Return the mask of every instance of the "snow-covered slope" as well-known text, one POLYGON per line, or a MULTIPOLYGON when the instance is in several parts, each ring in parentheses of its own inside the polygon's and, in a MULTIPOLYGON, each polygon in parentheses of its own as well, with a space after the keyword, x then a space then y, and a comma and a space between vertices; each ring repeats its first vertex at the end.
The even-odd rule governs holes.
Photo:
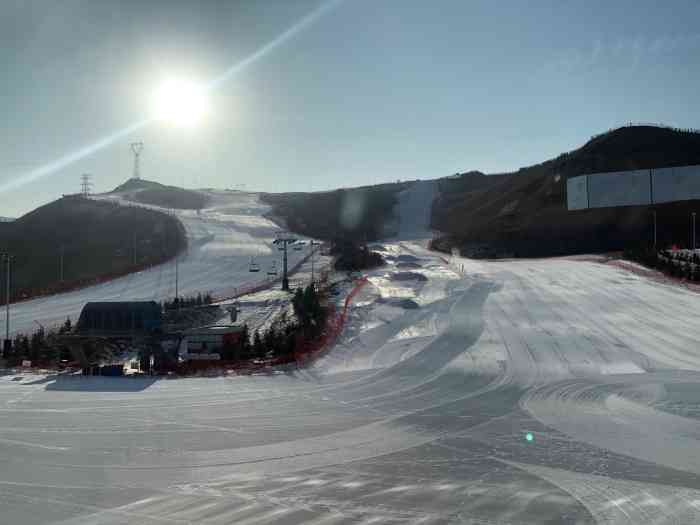
POLYGON ((430 228, 431 210, 432 202, 435 197, 436 189, 436 181, 417 181, 408 188, 399 194, 399 201, 395 213, 398 217, 398 229, 397 240, 410 240, 429 239, 433 236, 430 228))
MULTIPOLYGON (((180 380, 0 377, 0 493, 3 519, 9 523, 64 524, 339 524, 355 523, 594 524, 694 524, 700 522, 700 355, 698 351, 700 295, 674 285, 659 283, 594 257, 480 262, 428 252, 419 241, 405 238, 383 244, 388 266, 369 272, 369 282, 356 297, 341 342, 311 368, 255 376, 180 380)), ((406 193, 398 209, 420 211, 418 193, 406 193)), ((209 214, 239 215, 224 204, 209 214)), ((427 224, 416 220, 410 229, 418 231, 427 224)))
MULTIPOLYGON (((199 213, 193 210, 162 210, 177 215, 185 226, 189 245, 188 252, 179 257, 179 294, 184 295, 208 291, 224 296, 241 287, 265 280, 273 260, 281 270, 281 254, 271 242, 280 231, 276 224, 262 216, 270 209, 258 200, 258 194, 229 191, 205 191, 210 200, 210 206, 199 213), (249 264, 251 256, 260 264, 260 273, 249 273, 249 264)), ((63 322, 69 316, 75 321, 85 303, 89 301, 124 300, 159 300, 175 297, 175 261, 99 285, 72 292, 19 303, 11 307, 11 332, 30 331, 37 327, 34 321, 47 325, 63 322)), ((307 252, 290 250, 290 267, 302 258, 307 252)), ((124 205, 132 205, 115 194, 95 197, 117 201, 124 205)))

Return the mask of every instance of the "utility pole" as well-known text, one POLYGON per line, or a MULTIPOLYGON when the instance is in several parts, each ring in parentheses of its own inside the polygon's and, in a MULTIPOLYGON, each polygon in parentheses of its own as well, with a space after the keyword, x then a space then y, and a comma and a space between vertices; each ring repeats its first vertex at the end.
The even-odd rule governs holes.
POLYGON ((179 300, 177 300, 179 296, 179 268, 178 270, 179 264, 179 254, 176 254, 175 259, 175 297, 177 301, 178 307, 179 309, 179 300))
POLYGON ((144 146, 143 142, 135 142, 130 144, 131 149, 134 155, 133 178, 139 181, 140 177, 140 155, 142 151, 144 146))
POLYGON ((696 212, 692 212, 692 248, 693 252, 696 248, 696 212))
POLYGON ((6 353, 10 348, 11 342, 9 334, 10 330, 10 294, 11 288, 10 284, 11 268, 11 260, 14 258, 8 253, 2 253, 1 255, 6 264, 6 331, 4 345, 3 347, 6 353))
POLYGON ((656 210, 652 210, 653 220, 653 246, 656 251, 657 245, 657 217, 656 210))
POLYGON ((314 254, 315 254, 313 241, 310 241, 311 253, 311 270, 312 274, 311 276, 311 280, 312 286, 314 283, 314 254))
POLYGON ((64 281, 64 261, 65 245, 61 244, 60 248, 59 267, 59 281, 62 282, 64 281))

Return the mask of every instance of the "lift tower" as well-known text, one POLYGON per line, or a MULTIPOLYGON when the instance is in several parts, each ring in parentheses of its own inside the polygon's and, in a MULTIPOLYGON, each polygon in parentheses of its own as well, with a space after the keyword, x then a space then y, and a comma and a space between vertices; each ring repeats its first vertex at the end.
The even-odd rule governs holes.
POLYGON ((282 286, 282 290, 287 291, 289 290, 289 282, 287 273, 288 269, 288 261, 287 246, 297 240, 296 238, 293 238, 287 235, 282 235, 273 241, 273 244, 279 245, 283 251, 283 263, 282 286))

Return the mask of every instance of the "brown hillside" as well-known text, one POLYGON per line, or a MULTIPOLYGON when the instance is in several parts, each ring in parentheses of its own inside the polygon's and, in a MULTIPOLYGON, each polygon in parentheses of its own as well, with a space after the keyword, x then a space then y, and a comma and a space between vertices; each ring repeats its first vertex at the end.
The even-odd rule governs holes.
MULTIPOLYGON (((700 134, 650 126, 632 126, 618 129, 593 138, 581 148, 537 165, 520 169, 517 173, 500 175, 495 183, 474 191, 458 191, 441 181, 440 194, 433 208, 433 227, 447 235, 435 241, 434 247, 448 250, 455 245, 461 247, 465 254, 494 256, 503 255, 537 256, 623 249, 627 243, 650 239, 651 212, 647 206, 585 210, 570 213, 566 207, 566 181, 569 177, 599 172, 700 164, 700 134)), ((656 206, 659 222, 659 237, 662 242, 687 243, 688 214, 698 204, 691 201, 656 206)))
MULTIPOLYGON (((0 228, 0 251, 7 251, 14 256, 12 281, 13 285, 12 298, 17 299, 65 290, 121 275, 163 262, 185 247, 186 239, 183 227, 177 219, 166 214, 136 207, 125 207, 109 202, 86 199, 78 196, 69 196, 36 209, 11 223, 3 223, 0 228), (60 255, 62 248, 64 256, 64 281, 60 282, 60 255)), ((3 285, 0 297, 5 298, 3 285)))

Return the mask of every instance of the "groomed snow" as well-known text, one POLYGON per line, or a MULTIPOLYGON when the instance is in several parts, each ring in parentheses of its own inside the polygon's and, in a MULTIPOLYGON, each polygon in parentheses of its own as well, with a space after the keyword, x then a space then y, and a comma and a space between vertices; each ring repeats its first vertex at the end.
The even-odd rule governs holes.
MULTIPOLYGON (((311 367, 294 372, 238 377, 164 380, 0 376, 0 522, 30 524, 298 524, 393 523, 554 524, 617 523, 693 524, 700 522, 700 350, 700 326, 695 322, 700 296, 687 289, 648 279, 604 261, 572 258, 486 262, 444 257, 428 251, 420 234, 413 243, 406 228, 399 239, 382 244, 391 264, 369 273, 369 283, 358 293, 341 342, 311 367), (407 271, 425 278, 406 278, 407 271)), ((429 198, 409 192, 401 196, 401 213, 419 212, 429 198)), ((413 191, 433 191, 424 184, 413 191)))
MULTIPOLYGON (((189 245, 188 252, 179 257, 179 295, 213 292, 222 297, 232 294, 241 288, 259 283, 268 278, 267 272, 274 261, 281 272, 281 253, 272 242, 281 229, 263 215, 269 212, 269 207, 262 203, 257 194, 232 191, 205 191, 211 204, 198 214, 193 210, 160 210, 177 215, 185 227, 189 245), (260 273, 249 273, 249 263, 252 256, 260 266, 260 273)), ((85 302, 92 301, 140 300, 161 300, 175 297, 175 261, 98 285, 68 293, 18 303, 11 306, 11 332, 31 332, 37 328, 36 322, 49 326, 62 323, 69 315, 75 322, 85 302)), ((302 251, 289 250, 289 263, 290 267, 308 254, 309 247, 302 251)), ((118 194, 94 197, 116 201, 124 205, 133 205, 121 199, 118 194)))

